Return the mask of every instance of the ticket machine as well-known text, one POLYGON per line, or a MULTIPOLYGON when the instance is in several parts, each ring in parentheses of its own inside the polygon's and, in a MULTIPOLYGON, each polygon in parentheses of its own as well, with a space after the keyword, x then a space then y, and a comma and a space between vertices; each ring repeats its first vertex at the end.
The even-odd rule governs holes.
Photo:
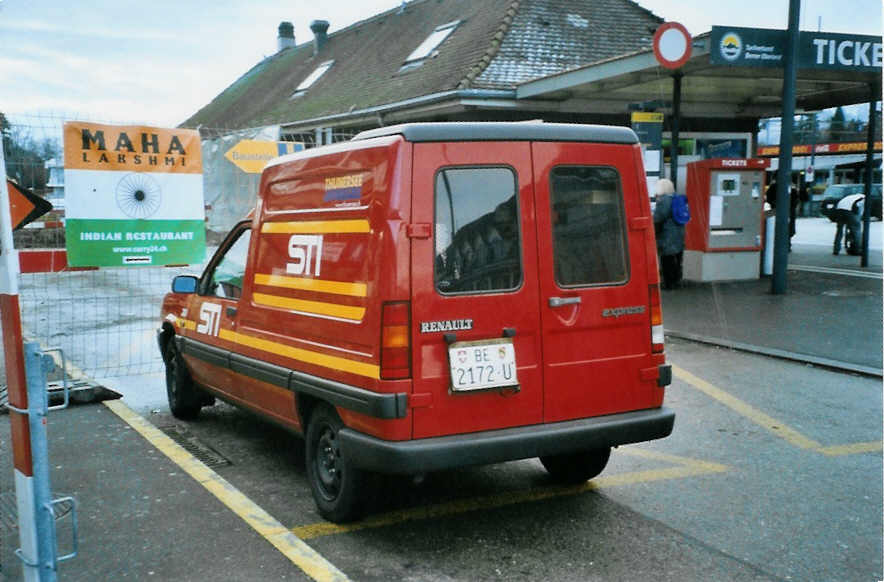
POLYGON ((765 169, 769 163, 766 159, 725 159, 702 160, 688 164, 686 191, 691 212, 691 221, 686 225, 685 248, 683 265, 684 279, 696 281, 719 281, 758 278, 760 274, 760 258, 762 246, 762 235, 765 169))

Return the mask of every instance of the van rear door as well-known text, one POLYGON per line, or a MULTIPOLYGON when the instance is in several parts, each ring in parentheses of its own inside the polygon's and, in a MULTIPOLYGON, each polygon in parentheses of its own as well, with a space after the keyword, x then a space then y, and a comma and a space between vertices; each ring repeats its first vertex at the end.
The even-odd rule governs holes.
POLYGON ((415 143, 414 148, 412 222, 426 234, 412 238, 412 330, 414 392, 412 397, 414 438, 478 431, 541 423, 543 401, 540 358, 536 237, 534 233, 534 196, 529 142, 465 142, 456 143, 415 143))
POLYGON ((638 180, 644 178, 632 145, 534 142, 533 146, 539 261, 540 310, 542 318, 544 397, 544 422, 552 422, 652 407, 656 378, 642 378, 642 369, 654 366, 650 361, 649 269, 656 269, 656 256, 648 256, 651 222, 644 188, 638 180))

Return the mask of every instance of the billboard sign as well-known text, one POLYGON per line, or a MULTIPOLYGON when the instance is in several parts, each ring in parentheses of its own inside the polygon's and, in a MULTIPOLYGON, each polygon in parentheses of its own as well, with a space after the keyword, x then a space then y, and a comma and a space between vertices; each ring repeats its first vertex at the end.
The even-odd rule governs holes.
POLYGON ((276 157, 304 150, 304 144, 300 142, 277 142, 247 139, 243 139, 226 152, 225 157, 244 172, 260 174, 268 162, 276 157))
POLYGON ((200 263, 205 257, 205 220, 200 139, 197 131, 139 126, 118 126, 72 121, 64 124, 66 231, 67 260, 70 266, 153 266, 200 263))
MULTIPOLYGON (((877 36, 801 31, 799 37, 798 69, 825 69, 848 70, 860 72, 880 72, 882 67, 882 38, 877 36)), ((711 34, 710 59, 713 64, 758 67, 785 67, 785 51, 788 33, 784 30, 713 26, 711 34)))

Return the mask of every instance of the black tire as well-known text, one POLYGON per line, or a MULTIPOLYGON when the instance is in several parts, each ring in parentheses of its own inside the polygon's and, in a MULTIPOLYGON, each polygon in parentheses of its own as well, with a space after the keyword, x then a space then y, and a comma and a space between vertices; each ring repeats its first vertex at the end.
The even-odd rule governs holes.
POLYGON ((610 457, 611 447, 604 448, 567 454, 540 457, 541 462, 553 479, 562 483, 575 484, 584 482, 597 476, 604 470, 610 457))
POLYGON ((183 420, 192 420, 197 417, 204 402, 205 398, 195 386, 183 360, 174 343, 174 339, 170 339, 167 345, 165 355, 167 395, 170 409, 174 417, 183 420))
POLYGON ((326 403, 318 404, 310 416, 305 439, 305 454, 307 474, 313 496, 320 513, 325 519, 337 523, 355 520, 361 516, 364 508, 365 487, 369 481, 365 472, 357 468, 340 451, 339 432, 344 425, 335 410, 326 403))

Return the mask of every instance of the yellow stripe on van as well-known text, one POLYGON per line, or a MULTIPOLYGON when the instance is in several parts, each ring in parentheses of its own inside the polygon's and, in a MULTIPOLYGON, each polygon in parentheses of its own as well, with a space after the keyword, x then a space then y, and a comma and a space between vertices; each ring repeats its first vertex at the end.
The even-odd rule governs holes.
POLYGON ((362 219, 356 219, 352 220, 318 221, 265 222, 262 226, 261 233, 282 234, 315 234, 338 233, 366 233, 370 232, 370 228, 368 220, 362 219))
POLYGON ((253 293, 253 299, 255 303, 268 306, 278 307, 295 311, 359 321, 363 318, 365 311, 364 307, 342 305, 322 302, 295 299, 260 293, 253 293))
POLYGON ((342 282, 278 275, 256 274, 254 280, 256 284, 270 286, 350 296, 367 297, 367 285, 363 283, 342 282))
POLYGON ((179 317, 177 320, 177 324, 181 327, 188 330, 196 330, 196 322, 191 320, 184 319, 179 317))
POLYGON ((303 362, 379 380, 379 366, 306 350, 224 329, 220 329, 219 338, 259 350, 289 358, 303 362))

